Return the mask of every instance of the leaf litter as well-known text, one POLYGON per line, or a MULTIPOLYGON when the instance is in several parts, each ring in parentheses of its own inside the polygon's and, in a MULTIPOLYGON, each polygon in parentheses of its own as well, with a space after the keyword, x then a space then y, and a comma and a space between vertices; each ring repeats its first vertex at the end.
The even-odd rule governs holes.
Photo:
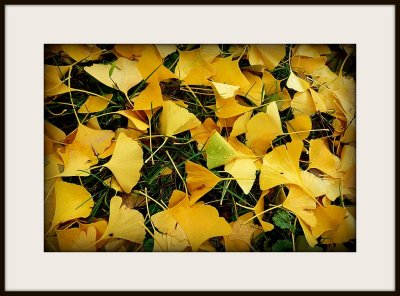
POLYGON ((44 75, 44 171, 44 242, 46 251, 111 252, 215 252, 316 251, 356 251, 356 169, 355 46, 306 44, 290 45, 138 45, 66 44, 45 46, 44 75))

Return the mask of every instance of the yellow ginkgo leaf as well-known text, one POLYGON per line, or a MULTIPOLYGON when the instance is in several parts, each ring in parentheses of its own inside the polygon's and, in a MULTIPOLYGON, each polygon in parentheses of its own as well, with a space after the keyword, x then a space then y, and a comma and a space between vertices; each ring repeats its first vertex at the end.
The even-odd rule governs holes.
POLYGON ((254 211, 257 218, 261 225, 264 232, 266 232, 270 231, 274 229, 274 225, 268 222, 264 221, 263 220, 264 205, 265 205, 264 198, 264 196, 266 195, 262 194, 259 199, 256 205, 254 206, 253 211, 254 211))
POLYGON ((323 94, 318 93, 311 88, 309 90, 313 100, 315 107, 315 108, 317 111, 326 112, 327 110, 326 104, 325 102, 325 98, 323 94))
POLYGON ((143 215, 138 211, 134 209, 130 209, 123 205, 122 204, 122 198, 118 196, 114 196, 110 202, 110 214, 108 224, 106 229, 103 234, 102 239, 113 238, 119 238, 142 244, 145 236, 144 219, 143 215))
POLYGON ((246 141, 246 145, 252 149, 257 155, 263 155, 271 145, 273 140, 278 136, 283 134, 280 118, 277 106, 275 102, 273 102, 268 105, 266 113, 260 112, 255 115, 249 120, 247 124, 246 141))
POLYGON ((187 51, 179 51, 179 60, 175 69, 175 73, 178 78, 183 81, 188 85, 209 85, 208 78, 212 77, 213 71, 213 67, 207 62, 203 58, 201 54, 201 48, 193 50, 187 51))
POLYGON ((61 49, 66 53, 74 60, 79 62, 84 60, 89 61, 98 60, 101 54, 102 54, 102 50, 99 48, 93 45, 75 44, 61 44, 61 49))
POLYGON ((61 77, 67 73, 70 68, 70 66, 59 66, 45 65, 44 68, 44 93, 46 97, 53 96, 60 94, 66 93, 73 90, 73 89, 69 87, 61 81, 61 77))
POLYGON ((355 116, 355 97, 356 87, 354 78, 350 77, 345 77, 340 73, 335 80, 327 84, 327 87, 333 92, 335 96, 339 101, 344 114, 347 120, 347 125, 349 125, 353 120, 355 116))
POLYGON ((287 81, 287 87, 295 90, 299 92, 304 92, 308 90, 310 88, 310 84, 306 81, 300 78, 293 73, 293 71, 291 71, 287 81))
MULTIPOLYGON (((339 225, 336 231, 332 240, 333 243, 338 244, 343 243, 356 238, 356 221, 354 217, 349 213, 347 211, 347 215, 339 225)), ((322 236, 322 240, 326 243, 331 243, 330 238, 331 240, 331 237, 329 233, 325 238, 323 234, 322 236)))
POLYGON ((225 118, 219 118, 217 122, 218 129, 221 131, 222 130, 225 128, 225 129, 232 128, 234 124, 239 117, 241 115, 236 115, 236 116, 225 118))
POLYGON ((143 121, 143 119, 139 116, 137 112, 132 110, 121 110, 116 112, 118 114, 120 114, 129 119, 138 130, 145 131, 149 128, 149 124, 143 121))
POLYGON ((150 45, 146 45, 141 53, 138 64, 138 68, 143 78, 144 79, 148 78, 147 82, 153 82, 157 81, 158 82, 177 77, 173 73, 164 66, 162 59, 158 51, 154 46, 150 45))
POLYGON ((199 150, 202 150, 204 145, 208 142, 209 137, 212 135, 215 130, 219 130, 219 128, 212 118, 206 118, 202 124, 197 127, 190 130, 191 135, 193 139, 195 139, 198 144, 199 150))
POLYGON ((314 70, 312 74, 313 79, 319 84, 317 85, 323 85, 331 83, 338 77, 329 67, 325 65, 320 69, 314 70))
POLYGON ((251 158, 254 162, 257 168, 257 170, 259 170, 262 164, 262 160, 248 147, 243 143, 239 141, 236 137, 231 137, 227 139, 228 143, 235 149, 238 154, 238 158, 251 158))
POLYGON ((177 50, 176 45, 164 44, 157 44, 159 45, 155 45, 162 58, 164 58, 166 57, 177 50))
POLYGON ((112 141, 111 145, 104 150, 105 151, 98 155, 97 156, 98 158, 103 159, 104 159, 112 155, 114 152, 116 144, 116 141, 112 141))
POLYGON ((293 112, 294 115, 311 115, 317 112, 314 101, 310 92, 306 91, 307 92, 297 92, 293 97, 292 101, 290 102, 293 112))
POLYGON ((324 67, 327 60, 327 57, 316 57, 312 58, 297 56, 296 56, 291 59, 291 65, 294 71, 298 72, 302 72, 306 74, 313 74, 314 71, 322 69, 324 67))
POLYGON ((314 197, 318 197, 324 195, 333 202, 340 194, 340 179, 328 178, 320 178, 309 172, 305 171, 300 171, 301 174, 303 186, 309 194, 310 194, 314 197))
POLYGON ((239 117, 237 119, 234 123, 232 129, 231 134, 230 132, 230 137, 236 137, 247 132, 247 124, 251 117, 252 113, 253 112, 247 112, 245 113, 239 117))
POLYGON ((204 44, 200 45, 200 54, 201 56, 206 62, 211 63, 221 52, 221 51, 218 45, 214 44, 204 44))
POLYGON ((75 144, 70 144, 65 147, 65 150, 59 150, 58 152, 63 162, 64 166, 64 170, 59 176, 65 177, 72 176, 88 176, 88 171, 90 171, 90 167, 97 164, 98 160, 94 153, 92 148, 78 143, 73 143, 75 144))
POLYGON ((96 238, 96 230, 94 226, 90 226, 87 230, 82 230, 78 228, 73 228, 62 230, 58 230, 57 233, 58 243, 61 251, 66 252, 92 252, 96 251, 96 244, 95 246, 96 238))
POLYGON ((319 205, 315 211, 314 210, 317 221, 316 225, 311 227, 311 230, 314 237, 318 238, 322 234, 328 231, 336 231, 339 225, 343 220, 346 217, 347 213, 346 209, 342 207, 331 205, 324 207, 319 205))
POLYGON ((184 204, 184 205, 188 206, 189 205, 189 201, 190 195, 189 197, 187 193, 177 190, 173 190, 173 192, 170 197, 168 205, 168 208, 172 208, 176 206, 184 204))
POLYGON ((201 125, 201 123, 194 114, 191 113, 186 109, 176 104, 171 101, 165 101, 163 107, 159 120, 159 125, 160 133, 166 136, 172 136, 180 133, 197 127, 201 125))
MULTIPOLYGON (((79 108, 78 113, 82 113, 85 114, 90 113, 94 113, 102 111, 107 107, 110 102, 98 96, 89 96, 88 98, 83 105, 79 108)), ((107 94, 103 96, 110 100, 112 100, 111 99, 113 95, 111 94, 107 94)))
POLYGON ((241 71, 239 65, 239 60, 232 61, 230 56, 226 58, 217 58, 212 64, 215 68, 215 74, 212 79, 216 82, 222 83, 230 85, 235 85, 239 86, 242 91, 248 90, 250 86, 250 83, 241 71))
POLYGON ((306 139, 309 135, 312 128, 312 123, 310 117, 307 115, 297 115, 293 119, 286 122, 286 126, 292 140, 302 140, 306 139))
POLYGON ((318 57, 321 55, 328 54, 332 53, 328 45, 324 44, 299 44, 294 47, 292 51, 294 57, 296 56, 300 56, 314 58, 318 57))
POLYGON ((132 189, 137 183, 140 177, 140 171, 143 165, 143 153, 142 149, 136 140, 134 140, 128 137, 122 132, 117 139, 115 148, 112 156, 109 162, 103 165, 110 169, 118 182, 126 193, 130 193, 132 189))
POLYGON ((105 180, 104 181, 105 185, 106 184, 113 189, 118 192, 124 192, 123 190, 116 179, 114 178, 116 177, 111 177, 105 180))
POLYGON ((56 205, 55 212, 52 224, 53 228, 59 224, 67 221, 79 218, 85 218, 89 216, 94 205, 94 202, 91 195, 83 186, 65 182, 63 181, 58 181, 55 185, 55 189, 56 205))
POLYGON ((266 190, 282 184, 294 184, 302 186, 302 178, 300 173, 299 162, 300 156, 303 149, 303 142, 299 140, 295 140, 285 145, 278 146, 264 156, 263 160, 263 164, 261 168, 260 181, 260 187, 262 190, 266 190))
POLYGON ((92 129, 81 124, 79 124, 75 138, 73 143, 77 143, 83 146, 89 147, 94 151, 96 155, 103 153, 111 144, 112 140, 114 137, 114 132, 110 130, 98 130, 92 129))
POLYGON ((256 174, 257 168, 254 163, 253 159, 247 158, 237 158, 230 162, 231 163, 226 164, 224 170, 234 177, 238 184, 246 195, 250 192, 256 178, 256 174))
POLYGON ((118 138, 121 133, 123 133, 130 138, 134 139, 138 139, 144 132, 133 128, 118 128, 115 132, 115 139, 119 139, 118 138))
POLYGON ((177 252, 185 250, 190 244, 188 239, 186 235, 181 226, 180 226, 170 210, 165 210, 155 214, 151 216, 151 220, 158 231, 154 231, 154 244, 153 251, 166 251, 177 252))
POLYGON ((57 127, 51 124, 47 121, 45 121, 44 124, 44 133, 48 138, 57 142, 61 142, 65 139, 66 135, 64 131, 63 131, 57 127))
POLYGON ((134 101, 134 109, 137 110, 153 110, 153 112, 155 112, 154 110, 158 107, 162 106, 163 104, 163 99, 160 86, 158 80, 150 80, 149 84, 148 84, 144 90, 140 92, 139 96, 138 96, 133 99, 134 101))
POLYGON ((284 88, 284 89, 271 97, 271 100, 276 102, 278 106, 279 111, 283 111, 290 107, 292 105, 290 104, 292 100, 287 88, 284 88))
POLYGON ((256 108, 254 107, 247 106, 243 104, 242 104, 237 100, 234 98, 224 99, 217 97, 216 98, 216 107, 215 114, 217 117, 225 119, 234 117, 250 111, 254 109, 256 108))
POLYGON ((133 59, 137 57, 140 57, 143 51, 148 45, 136 44, 118 44, 114 46, 114 48, 115 54, 119 57, 121 56, 129 59, 133 59))
POLYGON ((322 139, 314 139, 310 141, 309 156, 310 154, 310 163, 308 169, 315 168, 333 177, 337 177, 337 171, 340 167, 340 159, 336 156, 330 152, 328 148, 322 139))
POLYGON ((314 236, 313 236, 309 225, 308 225, 299 217, 298 216, 298 220, 303 230, 306 240, 310 247, 314 247, 318 242, 314 236))
POLYGON ((97 117, 92 117, 86 122, 86 126, 92 129, 96 130, 100 130, 102 129, 98 122, 97 117))
POLYGON ((344 145, 341 152, 340 158, 341 168, 340 166, 340 171, 345 173, 355 166, 356 162, 356 148, 352 146, 348 145, 344 145))
POLYGON ((128 58, 121 57, 111 64, 96 64, 89 66, 84 67, 84 70, 99 81, 109 87, 113 88, 118 89, 123 92, 126 96, 129 89, 136 85, 144 79, 138 69, 138 62, 129 60, 128 58))
POLYGON ((236 221, 229 223, 232 229, 232 233, 228 236, 224 236, 225 251, 230 252, 246 252, 250 251, 251 247, 251 240, 258 234, 262 232, 262 228, 254 223, 253 221, 246 223, 248 220, 252 218, 254 214, 250 212, 240 216, 236 221))
POLYGON ((327 53, 327 49, 324 47, 314 45, 306 44, 298 44, 300 45, 296 45, 292 50, 292 53, 293 57, 297 56, 312 57, 310 58, 319 57, 322 53, 319 51, 327 53))
POLYGON ((220 217, 217 209, 209 205, 201 204, 196 204, 191 207, 181 206, 177 206, 171 209, 171 212, 182 228, 187 236, 193 251, 197 251, 203 242, 212 237, 228 235, 231 234, 231 228, 224 218, 220 217))
POLYGON ((80 230, 87 231, 89 228, 94 227, 96 231, 96 240, 100 240, 107 227, 107 221, 103 220, 98 220, 98 221, 88 224, 80 224, 79 227, 80 230))
POLYGON ((354 144, 356 140, 356 118, 354 117, 350 122, 350 124, 346 127, 345 131, 340 140, 341 143, 345 143, 348 144, 352 143, 354 144))
POLYGON ((311 227, 315 227, 317 222, 316 217, 314 211, 316 208, 316 202, 314 198, 305 192, 298 186, 294 185, 290 185, 289 193, 286 199, 283 203, 283 207, 293 212, 296 216, 301 218, 305 223, 311 227))
MULTIPOLYGON (((58 182, 59 178, 53 178, 44 181, 44 225, 46 236, 47 238, 51 233, 51 229, 53 217, 54 217, 56 201, 55 196, 55 184, 58 182)), ((50 162, 44 169, 44 177, 49 178, 54 176, 59 175, 58 165, 54 162, 50 162)))
POLYGON ((249 80, 250 85, 249 89, 241 93, 241 95, 245 96, 247 98, 253 103, 257 106, 260 106, 263 100, 263 83, 260 77, 249 72, 245 71, 244 73, 245 77, 249 80))
POLYGON ((235 97, 236 94, 240 87, 238 86, 215 82, 211 82, 211 85, 213 89, 216 96, 223 99, 227 99, 235 97))
POLYGON ((186 181, 188 189, 191 195, 190 199, 190 204, 194 204, 204 195, 208 192, 213 189, 216 184, 222 180, 206 168, 198 164, 188 161, 185 164, 185 168, 187 176, 186 181))
POLYGON ((254 45, 250 46, 248 53, 248 57, 249 59, 250 65, 262 65, 270 71, 274 70, 274 69, 285 56, 286 51, 285 50, 286 45, 282 44, 277 44, 273 45, 254 45))
POLYGON ((276 79, 275 78, 270 72, 264 70, 262 78, 262 82, 264 87, 264 91, 267 96, 271 96, 280 92, 281 92, 280 81, 276 79))
POLYGON ((213 132, 215 133, 210 137, 206 148, 207 158, 207 166, 210 170, 219 166, 224 165, 230 162, 239 155, 233 147, 217 132, 213 132))
POLYGON ((353 216, 344 208, 337 206, 329 205, 325 207, 318 207, 316 211, 317 223, 316 227, 311 228, 314 237, 317 237, 321 235, 321 243, 325 244, 342 243, 346 242, 352 239, 356 238, 355 227, 355 220, 353 216))

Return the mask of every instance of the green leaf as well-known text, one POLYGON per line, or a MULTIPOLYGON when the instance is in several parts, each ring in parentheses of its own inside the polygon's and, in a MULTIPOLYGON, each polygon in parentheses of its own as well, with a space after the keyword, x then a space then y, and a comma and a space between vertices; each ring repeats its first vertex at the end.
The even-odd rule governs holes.
POLYGON ((287 240, 279 240, 273 244, 272 249, 273 252, 289 252, 293 251, 293 246, 291 241, 287 240))
POLYGON ((209 143, 206 149, 207 157, 207 168, 212 169, 228 163, 238 156, 236 150, 216 131, 209 139, 209 143))
POLYGON ((287 229, 291 231, 292 232, 294 232, 295 229, 291 222, 293 220, 293 216, 288 212, 283 210, 279 210, 273 215, 272 219, 275 225, 281 228, 282 229, 287 229))

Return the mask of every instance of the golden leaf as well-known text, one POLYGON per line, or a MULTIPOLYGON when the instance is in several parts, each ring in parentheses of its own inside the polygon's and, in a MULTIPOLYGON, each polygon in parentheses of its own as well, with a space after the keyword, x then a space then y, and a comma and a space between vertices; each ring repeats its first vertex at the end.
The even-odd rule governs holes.
POLYGON ((239 60, 232 61, 230 56, 226 58, 217 58, 212 64, 215 68, 215 74, 212 79, 216 82, 222 83, 230 85, 234 85, 239 86, 242 91, 248 90, 250 86, 250 83, 241 71, 239 67, 239 60))
POLYGON ((286 199, 283 203, 283 207, 289 210, 294 213, 297 217, 301 218, 305 223, 311 227, 315 227, 317 222, 314 212, 316 208, 316 202, 314 198, 302 190, 301 187, 294 185, 290 185, 289 193, 286 199))
POLYGON ((250 212, 238 217, 237 221, 229 223, 232 229, 232 234, 228 236, 224 236, 225 251, 230 252, 246 252, 250 251, 251 247, 251 240, 258 234, 262 231, 261 227, 257 225, 252 221, 251 223, 244 223, 253 217, 253 213, 250 212))
POLYGON ((337 177, 337 171, 340 166, 340 159, 336 156, 330 152, 328 148, 322 139, 314 139, 310 141, 309 156, 310 154, 310 163, 308 169, 315 168, 333 177, 337 177))
POLYGON ((89 216, 94 205, 94 202, 92 198, 90 193, 82 186, 62 181, 58 181, 55 185, 55 190, 56 204, 54 217, 52 223, 52 227, 54 227, 61 223, 78 218, 85 218, 89 216))
POLYGON ((109 162, 103 165, 110 169, 118 182, 122 188, 125 192, 130 193, 132 189, 137 183, 140 177, 140 171, 143 165, 143 153, 142 149, 136 140, 134 140, 128 137, 123 133, 121 133, 116 142, 114 152, 109 162))
POLYGON ((299 92, 304 92, 308 90, 310 88, 310 84, 306 81, 300 78, 293 73, 293 71, 291 71, 287 81, 287 87, 295 90, 299 92))
POLYGON ((129 59, 123 57, 119 57, 113 64, 96 64, 89 66, 84 67, 84 70, 99 81, 109 87, 113 88, 118 89, 123 92, 126 96, 129 89, 136 85, 143 80, 143 78, 138 69, 138 62, 129 60, 129 59))
POLYGON ((193 251, 197 251, 203 242, 212 237, 228 235, 231 234, 231 228, 224 218, 220 217, 219 216, 217 209, 209 205, 200 204, 196 204, 191 207, 181 206, 176 206, 170 210, 177 221, 184 231, 189 241, 193 251))
POLYGON ((279 135, 283 134, 280 118, 277 106, 275 102, 273 102, 268 105, 266 113, 261 112, 256 114, 249 120, 247 124, 246 141, 246 145, 252 149, 257 155, 263 155, 271 145, 273 140, 279 135), (269 127, 267 128, 259 128, 261 127, 269 127))
POLYGON ((73 89, 64 84, 61 80, 62 76, 66 74, 65 73, 69 71, 70 67, 71 66, 59 66, 45 65, 44 68, 44 94, 46 97, 53 96, 60 94, 66 93, 70 91, 73 91, 73 89))
POLYGON ((74 228, 62 230, 58 230, 57 233, 58 243, 61 251, 68 252, 92 252, 96 251, 96 244, 95 246, 96 238, 96 230, 94 226, 90 226, 87 230, 82 230, 78 228, 74 228))
POLYGON ((293 119, 286 122, 286 126, 292 140, 302 140, 306 139, 309 135, 312 128, 312 123, 310 117, 306 115, 297 115, 293 119))
POLYGON ((103 153, 111 144, 112 140, 114 137, 114 132, 110 130, 98 130, 92 129, 81 124, 79 124, 77 129, 77 133, 73 142, 73 144, 78 144, 93 149, 96 155, 103 153))
MULTIPOLYGON (((78 113, 82 113, 85 114, 90 113, 94 113, 102 111, 107 107, 110 102, 98 96, 94 96, 90 95, 83 105, 79 108, 78 113)), ((107 94, 103 96, 110 100, 112 100, 111 99, 113 95, 111 94, 107 94)))
POLYGON ((302 141, 296 140, 285 145, 279 146, 275 148, 264 156, 263 160, 263 164, 261 168, 260 181, 260 188, 263 190, 269 189, 282 184, 295 184, 302 187, 302 178, 300 173, 299 162, 300 157, 303 147, 302 141))
POLYGON ((201 125, 201 123, 194 114, 191 113, 186 109, 176 104, 171 101, 165 101, 159 120, 160 129, 160 133, 166 136, 172 136, 180 133, 197 127, 201 125))
POLYGON ((185 250, 190 244, 188 239, 185 233, 182 228, 172 214, 171 210, 165 210, 155 214, 151 216, 151 220, 158 231, 154 231, 154 244, 153 251, 168 251, 177 252, 185 250))
POLYGON ((122 110, 115 112, 118 114, 120 114, 127 118, 131 121, 135 128, 142 131, 147 131, 148 127, 149 129, 149 124, 143 121, 143 120, 138 114, 138 113, 132 110, 122 110))
POLYGON ((185 164, 185 168, 187 176, 186 181, 188 189, 191 195, 190 199, 190 204, 194 204, 204 195, 208 192, 213 189, 216 184, 222 180, 206 168, 198 164, 188 161, 185 164))
POLYGON ((110 202, 110 214, 108 224, 106 229, 103 234, 102 239, 113 238, 120 238, 124 239, 141 244, 142 244, 145 236, 144 222, 144 218, 142 214, 138 211, 134 209, 130 209, 123 205, 122 204, 122 198, 118 196, 114 196, 110 202))
POLYGON ((256 174, 257 168, 254 163, 253 159, 247 158, 237 158, 227 164, 226 163, 224 170, 234 177, 238 184, 246 195, 250 192, 256 178, 256 174))
POLYGON ((102 54, 102 50, 99 48, 93 45, 75 44, 61 44, 61 49, 66 53, 74 60, 79 62, 82 61, 89 61, 98 60, 101 54, 102 54))
POLYGON ((250 65, 261 65, 270 71, 274 70, 274 69, 285 56, 285 50, 286 44, 277 44, 275 45, 251 45, 248 52, 248 56, 250 65))

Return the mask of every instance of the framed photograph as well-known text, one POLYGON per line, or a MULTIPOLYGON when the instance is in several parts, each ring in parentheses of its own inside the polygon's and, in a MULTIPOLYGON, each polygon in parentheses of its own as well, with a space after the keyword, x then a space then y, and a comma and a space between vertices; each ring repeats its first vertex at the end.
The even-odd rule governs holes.
POLYGON ((6 290, 210 290, 394 290, 394 6, 203 6, 32 6, 6 6, 6 140, 6 194, 5 198, 6 236, 6 290), (329 22, 326 15, 337 15, 344 20, 351 20, 357 15, 356 24, 329 22), (73 276, 86 269, 85 278, 72 284, 62 280, 73 276), (35 15, 28 32, 17 25, 21 19, 27 20, 35 15), (64 23, 59 15, 68 15, 84 21, 85 27, 69 19, 64 23), (333 275, 347 279, 339 282, 327 280, 333 275), (366 259, 374 270, 364 269, 366 259), (380 22, 372 24, 372 16, 380 22))

